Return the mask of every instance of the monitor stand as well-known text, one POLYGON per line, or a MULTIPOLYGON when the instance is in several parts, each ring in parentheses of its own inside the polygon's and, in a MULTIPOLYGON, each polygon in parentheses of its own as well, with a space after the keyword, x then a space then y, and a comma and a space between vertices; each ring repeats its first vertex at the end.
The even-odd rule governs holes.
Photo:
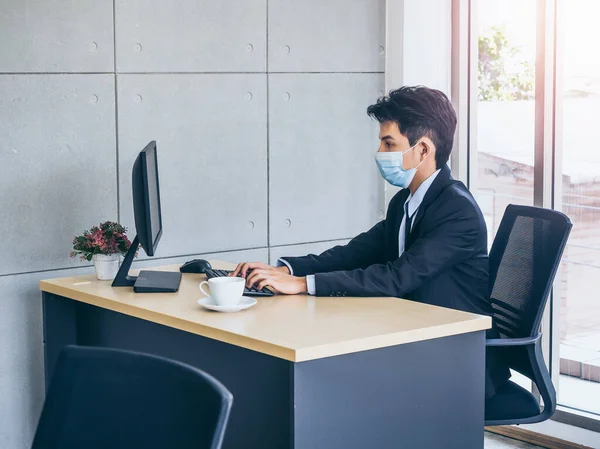
POLYGON ((139 248, 139 240, 137 234, 126 256, 112 284, 112 287, 133 287, 134 292, 143 293, 152 293, 177 292, 179 288, 182 276, 180 272, 153 271, 145 270, 140 271, 139 276, 129 276, 129 271, 136 253, 139 248))

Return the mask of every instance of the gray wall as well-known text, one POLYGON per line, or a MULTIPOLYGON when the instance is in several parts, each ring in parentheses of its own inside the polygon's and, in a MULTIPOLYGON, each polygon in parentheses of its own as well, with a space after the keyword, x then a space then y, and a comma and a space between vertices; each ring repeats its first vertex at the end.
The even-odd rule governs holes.
POLYGON ((29 446, 43 399, 43 363, 41 305, 37 282, 41 279, 90 272, 91 268, 68 258, 72 236, 93 224, 109 219, 132 225, 130 174, 133 157, 149 140, 158 141, 165 232, 156 258, 143 264, 182 262, 198 254, 232 261, 253 260, 273 261, 279 256, 319 252, 370 227, 378 219, 381 189, 372 155, 376 147, 377 126, 365 116, 365 108, 383 92, 384 48, 384 0, 213 0, 199 1, 119 0, 0 0, 0 236, 0 448, 23 449, 29 446))

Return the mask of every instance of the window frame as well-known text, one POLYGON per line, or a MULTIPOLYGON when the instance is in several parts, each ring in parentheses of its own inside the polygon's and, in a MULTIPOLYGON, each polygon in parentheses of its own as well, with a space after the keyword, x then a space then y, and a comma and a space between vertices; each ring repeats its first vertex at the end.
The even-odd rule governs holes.
MULTIPOLYGON (((557 67, 563 67, 564 53, 564 30, 556 15, 560 0, 537 0, 536 39, 535 98, 534 188, 533 197, 535 206, 562 210, 562 141, 563 137, 562 120, 563 104, 562 99, 563 75, 557 71, 557 67)), ((477 34, 476 30, 477 2, 486 0, 452 0, 451 85, 451 99, 458 115, 458 123, 451 166, 455 177, 463 181, 473 192, 477 187, 476 135, 477 129, 477 34)), ((542 341, 543 353, 558 395, 560 374, 560 342, 559 321, 561 301, 560 295, 554 295, 555 288, 560 285, 560 269, 542 319, 542 341)), ((600 428, 600 416, 587 413, 579 413, 574 409, 560 405, 551 420, 598 432, 600 428)))

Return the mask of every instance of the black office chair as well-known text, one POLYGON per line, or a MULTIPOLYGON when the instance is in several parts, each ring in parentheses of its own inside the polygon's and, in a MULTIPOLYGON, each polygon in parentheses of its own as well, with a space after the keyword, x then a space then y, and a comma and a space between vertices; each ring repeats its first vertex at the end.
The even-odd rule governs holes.
POLYGON ((53 375, 31 449, 130 449, 134 448, 205 449, 217 449, 221 447, 233 400, 231 393, 215 379, 194 367, 160 357, 120 350, 71 346, 64 349, 60 355, 53 375))
POLYGON ((491 302, 493 309, 493 317, 501 338, 487 340, 487 346, 507 362, 511 369, 524 375, 535 384, 541 395, 544 405, 543 410, 533 394, 511 381, 499 388, 496 395, 485 402, 485 425, 490 426, 541 422, 551 417, 556 408, 556 393, 542 356, 540 322, 572 225, 569 217, 557 211, 527 206, 508 205, 490 251, 490 270, 491 302))

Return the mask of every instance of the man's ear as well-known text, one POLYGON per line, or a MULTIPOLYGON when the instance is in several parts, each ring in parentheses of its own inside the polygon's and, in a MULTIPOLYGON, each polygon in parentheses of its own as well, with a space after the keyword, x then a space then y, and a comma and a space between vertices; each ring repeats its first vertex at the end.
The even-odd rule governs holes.
POLYGON ((430 139, 426 137, 424 137, 421 141, 419 147, 420 159, 422 160, 426 158, 427 157, 434 157, 435 149, 435 147, 430 139))

